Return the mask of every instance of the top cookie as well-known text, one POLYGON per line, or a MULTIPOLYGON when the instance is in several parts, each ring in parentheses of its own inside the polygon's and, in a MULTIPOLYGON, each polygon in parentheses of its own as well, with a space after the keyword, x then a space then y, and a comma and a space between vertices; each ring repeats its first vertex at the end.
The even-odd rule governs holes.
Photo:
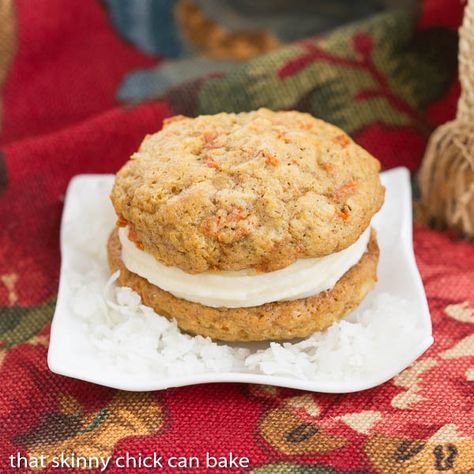
POLYGON ((165 121, 163 130, 145 138, 139 149, 117 174, 111 197, 121 225, 129 225, 129 236, 142 248, 166 265, 176 266, 190 273, 218 270, 235 270, 254 268, 260 271, 270 271, 287 266, 298 258, 323 256, 341 250, 355 242, 383 203, 384 190, 379 181, 380 163, 338 128, 302 112, 273 112, 266 108, 254 112, 235 114, 221 113, 216 115, 193 118, 178 116, 165 121))

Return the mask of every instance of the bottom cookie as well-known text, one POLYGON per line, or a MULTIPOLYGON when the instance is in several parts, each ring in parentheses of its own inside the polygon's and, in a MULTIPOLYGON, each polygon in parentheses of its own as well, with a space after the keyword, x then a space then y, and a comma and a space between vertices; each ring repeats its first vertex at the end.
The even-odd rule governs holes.
POLYGON ((301 299, 269 303, 258 306, 242 308, 214 308, 180 299, 152 284, 138 275, 127 270, 121 259, 121 245, 115 228, 108 239, 108 258, 111 271, 120 270, 118 285, 130 287, 140 295, 144 304, 152 308, 159 314, 176 320, 179 327, 186 332, 207 336, 217 340, 232 341, 282 340, 303 337, 325 329, 359 305, 368 292, 372 289, 376 281, 376 271, 379 253, 374 231, 372 231, 367 250, 356 265, 346 272, 333 288, 313 296, 301 299))

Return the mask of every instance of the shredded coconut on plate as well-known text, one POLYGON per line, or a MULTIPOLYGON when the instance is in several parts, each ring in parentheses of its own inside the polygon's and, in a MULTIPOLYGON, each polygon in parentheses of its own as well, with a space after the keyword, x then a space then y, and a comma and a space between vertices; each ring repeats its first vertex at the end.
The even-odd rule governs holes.
POLYGON ((72 306, 74 313, 87 323, 92 343, 101 356, 125 372, 147 371, 151 374, 168 377, 173 377, 212 372, 248 372, 313 380, 319 377, 334 381, 348 380, 355 376, 368 375, 375 373, 395 359, 402 357, 420 340, 420 330, 412 321, 407 303, 399 298, 386 294, 377 295, 367 308, 354 311, 350 320, 340 320, 323 332, 317 333, 299 342, 269 343, 267 349, 251 350, 248 343, 242 343, 241 347, 215 342, 206 337, 189 335, 180 331, 175 322, 157 314, 150 308, 142 304, 140 296, 130 288, 115 286, 119 271, 107 280, 106 271, 97 263, 86 274, 76 274, 69 280, 74 292, 72 306))

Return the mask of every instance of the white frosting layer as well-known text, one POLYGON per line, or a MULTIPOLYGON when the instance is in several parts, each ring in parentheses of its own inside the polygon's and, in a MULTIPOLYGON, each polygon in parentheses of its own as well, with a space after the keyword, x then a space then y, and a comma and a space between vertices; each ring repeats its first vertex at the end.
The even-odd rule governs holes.
POLYGON ((122 260, 128 270, 139 275, 155 285, 179 298, 213 307, 225 307, 232 308, 256 306, 271 302, 304 298, 332 288, 345 273, 360 260, 367 247, 370 236, 370 225, 355 243, 343 250, 321 258, 303 258, 282 269, 261 274, 253 270, 209 272, 189 274, 176 267, 167 266, 160 263, 151 255, 139 249, 128 237, 128 228, 119 228, 119 236, 122 247, 122 260))

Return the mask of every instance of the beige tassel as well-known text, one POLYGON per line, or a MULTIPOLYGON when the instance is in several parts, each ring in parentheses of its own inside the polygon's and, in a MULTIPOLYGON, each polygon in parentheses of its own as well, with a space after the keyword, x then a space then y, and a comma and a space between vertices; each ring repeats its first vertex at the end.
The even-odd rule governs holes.
POLYGON ((456 119, 438 128, 430 138, 420 171, 419 181, 422 195, 421 204, 419 208, 421 219, 439 228, 452 228, 467 238, 474 239, 474 0, 469 0, 465 9, 463 24, 460 30, 459 59, 459 69, 462 92, 459 100, 456 119))

